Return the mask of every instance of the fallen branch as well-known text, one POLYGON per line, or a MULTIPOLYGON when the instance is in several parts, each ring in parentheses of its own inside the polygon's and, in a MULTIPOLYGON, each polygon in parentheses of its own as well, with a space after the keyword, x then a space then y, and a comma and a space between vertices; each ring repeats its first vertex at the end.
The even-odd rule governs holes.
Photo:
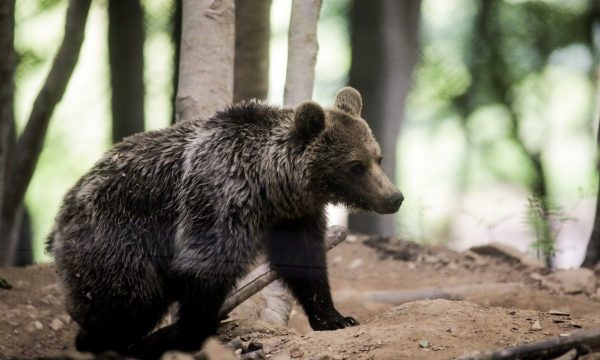
MULTIPOLYGON (((270 268, 268 264, 262 264, 245 277, 237 288, 231 294, 222 306, 220 313, 221 318, 223 318, 236 307, 256 293, 277 279, 277 274, 272 270, 270 268)), ((327 250, 329 250, 341 243, 347 237, 347 231, 345 227, 339 226, 331 226, 328 230, 325 242, 327 250)))
POLYGON ((559 336, 510 348, 475 352, 457 358, 457 360, 481 360, 520 359, 535 359, 548 358, 558 356, 572 349, 577 349, 579 355, 585 354, 600 349, 600 329, 592 329, 594 330, 579 331, 567 337, 563 337, 559 336))

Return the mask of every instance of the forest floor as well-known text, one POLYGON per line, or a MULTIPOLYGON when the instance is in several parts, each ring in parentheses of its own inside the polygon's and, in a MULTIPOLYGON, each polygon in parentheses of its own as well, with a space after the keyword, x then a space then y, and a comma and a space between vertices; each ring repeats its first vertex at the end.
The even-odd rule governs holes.
MULTIPOLYGON (((358 326, 331 332, 312 332, 301 309, 294 307, 288 328, 279 328, 257 321, 249 321, 236 314, 226 320, 220 332, 220 338, 225 341, 239 335, 243 341, 260 342, 268 359, 449 359, 479 350, 509 347, 559 335, 566 336, 582 329, 600 328, 600 304, 596 291, 598 278, 589 270, 574 270, 551 272, 515 254, 487 248, 459 253, 438 247, 420 246, 409 242, 366 239, 351 237, 329 253, 330 279, 335 303, 341 313, 355 317, 362 323, 358 326)), ((61 292, 56 282, 52 263, 28 267, 0 269, 0 277, 12 285, 12 289, 0 289, 0 358, 38 358, 73 352, 73 342, 76 326, 65 312, 61 292)))

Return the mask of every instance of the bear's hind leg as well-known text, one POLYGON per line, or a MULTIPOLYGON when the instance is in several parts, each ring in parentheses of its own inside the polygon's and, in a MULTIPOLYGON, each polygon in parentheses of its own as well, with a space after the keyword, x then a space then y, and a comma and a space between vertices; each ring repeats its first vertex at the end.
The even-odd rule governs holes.
POLYGON ((128 349, 126 355, 147 359, 158 359, 165 352, 169 350, 192 351, 199 350, 205 339, 216 333, 220 321, 219 316, 219 311, 224 301, 230 287, 218 285, 214 283, 209 286, 197 284, 198 279, 192 279, 187 282, 186 288, 179 302, 179 308, 178 319, 176 323, 162 328, 143 338, 128 349))
POLYGON ((97 313, 104 315, 98 316, 90 317, 79 330, 76 336, 75 343, 77 350, 99 354, 108 351, 115 351, 119 353, 124 354, 129 346, 142 338, 154 328, 163 316, 167 308, 167 303, 156 303, 151 306, 142 307, 142 305, 131 307, 124 307, 119 311, 103 312, 97 313))

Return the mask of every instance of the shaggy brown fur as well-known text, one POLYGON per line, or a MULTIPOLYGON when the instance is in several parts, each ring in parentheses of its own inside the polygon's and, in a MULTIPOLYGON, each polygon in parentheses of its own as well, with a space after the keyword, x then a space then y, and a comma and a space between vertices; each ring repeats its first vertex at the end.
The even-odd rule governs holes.
POLYGON ((382 172, 380 150, 366 122, 360 118, 361 100, 357 90, 345 88, 338 93, 335 108, 325 110, 312 101, 302 104, 294 110, 277 108, 254 102, 235 105, 205 120, 179 123, 167 129, 137 134, 114 146, 67 194, 48 242, 48 249, 54 253, 58 274, 66 290, 68 311, 81 328, 76 340, 77 348, 98 353, 108 349, 145 358, 155 358, 168 349, 193 350, 217 330, 219 308, 238 279, 246 273, 260 251, 265 251, 271 264, 301 304, 314 330, 331 330, 356 325, 356 320, 342 315, 334 308, 329 289, 323 240, 325 225, 324 206, 330 202, 383 213, 396 212, 402 201, 402 195, 382 172), (173 302, 179 302, 179 321, 145 338, 173 302))

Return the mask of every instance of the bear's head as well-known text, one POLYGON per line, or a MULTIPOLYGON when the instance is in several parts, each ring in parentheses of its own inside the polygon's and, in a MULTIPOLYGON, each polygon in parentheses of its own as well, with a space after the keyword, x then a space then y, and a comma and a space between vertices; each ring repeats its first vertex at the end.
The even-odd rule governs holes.
POLYGON ((325 201, 344 205, 352 209, 372 210, 378 213, 387 214, 397 212, 404 198, 402 194, 384 173, 381 167, 381 150, 365 120, 361 118, 362 100, 360 93, 351 87, 344 87, 337 93, 334 108, 325 110, 319 105, 313 102, 306 102, 298 106, 294 112, 295 129, 301 140, 305 143, 308 167, 307 171, 311 190, 325 201))

